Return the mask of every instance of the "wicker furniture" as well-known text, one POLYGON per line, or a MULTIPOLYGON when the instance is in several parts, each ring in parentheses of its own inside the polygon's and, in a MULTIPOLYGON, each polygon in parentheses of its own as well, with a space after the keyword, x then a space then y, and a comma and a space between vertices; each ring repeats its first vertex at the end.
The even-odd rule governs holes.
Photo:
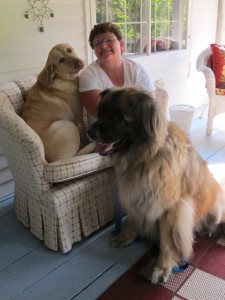
POLYGON ((213 72, 211 68, 207 67, 207 62, 210 55, 212 53, 210 47, 202 51, 198 57, 196 62, 196 66, 197 70, 203 72, 206 82, 206 87, 209 99, 208 110, 208 114, 206 130, 206 134, 210 135, 211 133, 212 135, 213 124, 213 120, 215 116, 221 113, 225 112, 225 95, 220 95, 216 94, 215 77, 213 72))
MULTIPOLYGON (((116 193, 114 174, 109 157, 103 157, 96 153, 71 158, 49 163, 45 159, 44 150, 42 142, 38 135, 28 126, 20 116, 22 106, 27 92, 36 80, 36 76, 28 75, 15 81, 0 83, 0 143, 2 147, 15 181, 15 193, 14 198, 15 210, 18 220, 22 222, 26 227, 30 228, 31 233, 44 242, 47 247, 53 250, 60 250, 64 252, 70 251, 74 243, 91 234, 114 219, 114 205, 116 193)), ((168 97, 166 92, 163 88, 157 87, 157 97, 166 112, 168 97)), ((120 222, 117 210, 116 215, 117 227, 119 228, 120 222)))

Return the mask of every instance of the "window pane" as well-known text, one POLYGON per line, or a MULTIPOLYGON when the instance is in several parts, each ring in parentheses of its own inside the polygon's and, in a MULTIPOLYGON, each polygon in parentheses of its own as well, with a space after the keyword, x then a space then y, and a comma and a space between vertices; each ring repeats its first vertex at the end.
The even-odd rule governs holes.
POLYGON ((106 9, 106 1, 104 0, 97 0, 96 3, 96 17, 97 23, 101 23, 106 21, 107 20, 106 9))
POLYGON ((168 2, 171 2, 166 0, 162 1, 163 0, 159 1, 154 1, 156 0, 152 1, 152 4, 155 3, 155 7, 156 13, 155 11, 156 19, 157 21, 161 21, 168 20, 168 10, 169 10, 168 6, 168 2))
POLYGON ((125 6, 126 0, 119 0, 121 1, 115 0, 110 0, 112 1, 108 1, 109 5, 109 16, 108 21, 111 22, 117 23, 120 22, 124 22, 125 20, 125 6))
POLYGON ((147 0, 131 0, 126 2, 126 14, 127 22, 135 22, 146 21, 147 17, 147 13, 146 9, 147 5, 147 0))
POLYGON ((187 34, 188 0, 96 0, 96 10, 97 22, 109 21, 117 24, 120 28, 124 37, 125 47, 125 54, 139 54, 162 51, 167 51, 183 49, 187 49, 187 34), (152 51, 148 51, 149 48, 152 51))

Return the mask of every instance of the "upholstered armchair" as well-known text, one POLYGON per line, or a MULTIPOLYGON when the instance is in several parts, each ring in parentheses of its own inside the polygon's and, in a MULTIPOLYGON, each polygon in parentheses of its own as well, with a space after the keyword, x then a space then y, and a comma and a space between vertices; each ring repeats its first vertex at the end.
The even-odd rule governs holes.
MULTIPOLYGON (((15 182, 14 204, 17 217, 38 239, 43 240, 46 246, 53 250, 70 251, 74 243, 91 234, 114 219, 115 214, 114 209, 116 193, 114 173, 109 157, 103 157, 96 153, 65 159, 51 163, 46 161, 42 142, 38 135, 28 126, 20 116, 22 106, 28 90, 36 80, 36 76, 28 75, 20 79, 0 84, 0 142, 7 160, 15 182)), ((157 87, 157 98, 166 112, 168 96, 162 87, 157 87)), ((120 217, 117 210, 117 225, 120 226, 120 217)))
POLYGON ((114 176, 109 157, 102 157, 96 153, 83 156, 79 156, 52 163, 47 163, 42 142, 38 135, 26 124, 20 116, 21 109, 27 92, 36 79, 36 76, 28 75, 21 79, 13 82, 8 82, 0 84, 0 143, 2 147, 15 181, 15 194, 14 199, 15 211, 18 219, 38 238, 44 241, 45 245, 53 250, 60 250, 64 252, 71 250, 72 244, 89 235, 112 220, 114 216, 114 176))
MULTIPOLYGON (((213 65, 213 60, 211 48, 209 46, 208 48, 201 52, 197 59, 196 63, 196 67, 199 72, 203 72, 206 82, 206 87, 209 99, 208 109, 208 113, 206 129, 206 134, 210 135, 211 133, 212 135, 213 123, 214 117, 221 113, 225 112, 225 89, 217 88, 216 85, 216 80, 215 75, 212 69, 212 65, 210 65, 210 60, 213 65)), ((225 76, 225 68, 224 70, 224 78, 225 76)), ((224 60, 225 62, 225 57, 224 60)))

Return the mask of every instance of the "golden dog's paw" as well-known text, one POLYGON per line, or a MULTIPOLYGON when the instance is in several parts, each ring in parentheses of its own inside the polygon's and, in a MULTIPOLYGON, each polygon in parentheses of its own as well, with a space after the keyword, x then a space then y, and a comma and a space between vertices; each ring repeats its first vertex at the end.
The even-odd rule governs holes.
POLYGON ((170 274, 171 276, 171 271, 169 270, 164 269, 159 267, 155 267, 152 273, 151 278, 151 283, 155 284, 159 282, 165 283, 168 281, 170 274))
POLYGON ((119 234, 121 235, 113 236, 111 237, 110 242, 113 247, 125 247, 132 243, 134 241, 129 238, 128 238, 123 234, 119 234))
POLYGON ((155 261, 154 260, 149 264, 142 270, 140 274, 150 282, 153 284, 156 284, 160 282, 165 283, 168 281, 169 277, 171 274, 171 270, 159 267, 160 266, 155 265, 155 261))

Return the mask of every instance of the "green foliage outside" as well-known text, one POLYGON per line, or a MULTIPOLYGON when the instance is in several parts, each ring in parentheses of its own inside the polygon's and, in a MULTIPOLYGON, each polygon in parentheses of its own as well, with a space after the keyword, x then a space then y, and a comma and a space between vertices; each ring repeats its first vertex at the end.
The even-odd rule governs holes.
MULTIPOLYGON (((149 30, 149 34, 152 38, 167 37, 171 37, 172 35, 175 17, 173 15, 175 0, 151 0, 150 3, 151 7, 148 7, 148 0, 96 0, 96 15, 97 23, 108 21, 112 22, 118 25, 127 41, 127 52, 137 52, 131 47, 135 44, 139 38, 146 39, 149 30), (151 22, 150 28, 147 28, 147 21, 150 13, 151 22)), ((188 0, 185 0, 184 11, 185 9, 183 23, 184 33, 186 32, 187 18, 187 4, 188 0)))

